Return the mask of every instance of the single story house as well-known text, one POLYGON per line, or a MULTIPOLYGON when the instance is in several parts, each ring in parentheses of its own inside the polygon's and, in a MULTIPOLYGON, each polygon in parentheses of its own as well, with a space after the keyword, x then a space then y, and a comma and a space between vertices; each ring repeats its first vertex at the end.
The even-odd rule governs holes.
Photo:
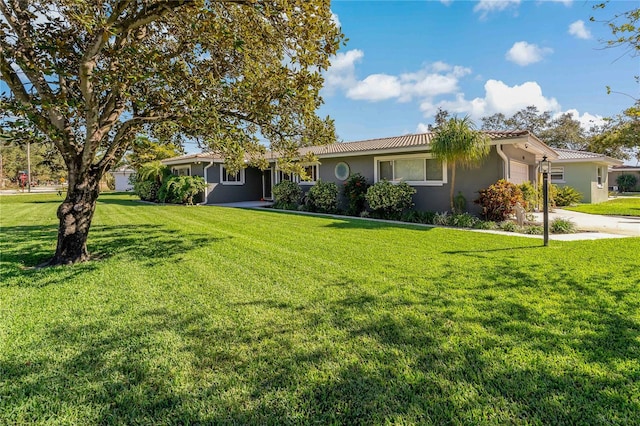
MULTIPOLYGON (((367 140, 301 148, 300 154, 314 153, 318 163, 306 165, 306 174, 312 178, 308 181, 301 181, 298 176, 291 176, 278 169, 278 157, 272 153, 268 154, 269 168, 264 170, 248 166, 236 173, 228 173, 224 166, 224 157, 211 153, 190 154, 162 160, 177 175, 203 176, 208 185, 204 198, 204 204, 215 204, 272 199, 271 188, 283 180, 294 180, 306 191, 320 179, 324 182, 335 182, 340 187, 352 173, 360 173, 372 184, 383 179, 399 182, 404 181, 417 190, 414 199, 416 210, 449 211, 449 193, 451 181, 451 165, 434 158, 430 151, 430 144, 434 133, 422 133, 367 140)), ((476 168, 466 169, 458 166, 456 172, 455 193, 461 192, 467 200, 467 210, 479 213, 479 207, 472 202, 478 198, 478 191, 486 188, 500 179, 505 179, 516 184, 528 182, 538 185, 539 163, 545 155, 552 164, 551 183, 571 186, 583 194, 583 202, 595 203, 607 200, 607 171, 609 166, 623 163, 618 160, 595 153, 550 148, 529 131, 486 131, 490 139, 491 149, 488 156, 476 168)))
POLYGON ((601 154, 583 151, 579 151, 555 148, 554 150, 558 153, 558 158, 551 164, 551 183, 560 186, 571 186, 583 195, 582 203, 597 203, 609 200, 608 199, 610 185, 608 175, 609 168, 624 163, 620 160, 616 159, 601 154))
MULTIPOLYGON (((272 187, 283 180, 294 180, 304 189, 310 188, 319 179, 325 182, 334 182, 341 186, 351 174, 360 173, 372 184, 384 179, 391 181, 404 181, 417 190, 413 198, 417 210, 442 211, 449 210, 449 194, 452 170, 450 165, 434 158, 430 151, 430 144, 434 133, 422 133, 320 146, 301 148, 299 153, 313 152, 318 159, 318 163, 306 165, 306 171, 311 180, 302 182, 298 176, 291 176, 278 169, 278 158, 273 153, 269 161, 269 168, 265 170, 248 167, 234 174, 228 173, 224 166, 224 158, 216 154, 208 153, 190 154, 163 160, 162 163, 172 168, 173 173, 203 176, 208 185, 204 199, 206 204, 214 204, 272 199, 272 187)), ((559 154, 528 131, 486 131, 491 140, 490 154, 476 168, 466 169, 458 166, 456 170, 455 192, 460 191, 466 197, 468 210, 478 212, 480 208, 473 203, 479 191, 502 179, 518 184, 529 181, 536 185, 540 160, 545 156, 553 163, 559 158, 559 154)))
POLYGON ((640 192, 640 166, 634 166, 616 165, 609 169, 608 178, 609 182, 609 186, 611 190, 617 190, 617 178, 621 175, 632 175, 637 178, 637 182, 635 187, 631 192, 640 192))
POLYGON ((109 172, 114 176, 115 184, 115 191, 130 191, 134 188, 129 182, 130 176, 134 174, 135 170, 129 166, 124 166, 111 171, 109 172))

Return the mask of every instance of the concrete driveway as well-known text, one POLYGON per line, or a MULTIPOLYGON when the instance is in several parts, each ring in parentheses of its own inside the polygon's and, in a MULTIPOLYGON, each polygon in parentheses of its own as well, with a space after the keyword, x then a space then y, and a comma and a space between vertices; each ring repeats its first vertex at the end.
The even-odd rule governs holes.
MULTIPOLYGON (((575 224, 579 230, 590 231, 595 231, 603 233, 631 236, 640 236, 640 217, 622 216, 609 216, 581 213, 557 208, 549 214, 550 221, 556 218, 570 219, 575 224)), ((543 213, 535 213, 536 221, 543 222, 543 213)))

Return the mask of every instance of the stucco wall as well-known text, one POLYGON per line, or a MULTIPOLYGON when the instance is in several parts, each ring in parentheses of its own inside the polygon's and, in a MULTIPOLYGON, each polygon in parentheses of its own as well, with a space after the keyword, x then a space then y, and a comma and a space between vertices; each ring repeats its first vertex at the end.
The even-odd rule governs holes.
POLYGON ((564 167, 564 182, 551 182, 560 187, 568 186, 572 187, 582 194, 582 203, 598 203, 608 200, 608 187, 607 166, 601 165, 594 163, 568 163, 554 162, 551 167, 564 167), (603 182, 600 188, 597 184, 597 167, 603 167, 603 182))
MULTIPOLYGON (((494 146, 489 155, 480 166, 470 169, 465 169, 459 166, 456 169, 455 193, 462 192, 467 201, 467 208, 470 212, 479 213, 480 209, 473 201, 478 198, 478 191, 487 187, 494 183, 502 177, 502 160, 498 155, 494 146)), ((337 179, 334 172, 336 164, 343 162, 348 163, 350 170, 350 174, 359 173, 363 175, 369 183, 373 183, 375 163, 375 154, 374 155, 360 156, 320 159, 319 174, 322 181, 335 182, 341 189, 344 181, 337 179)), ((415 209, 426 211, 446 211, 450 210, 449 194, 451 186, 451 165, 447 169, 447 183, 441 186, 414 186, 416 193, 414 197, 415 209)), ((342 208, 346 205, 346 200, 341 199, 342 208)), ((393 155, 385 154, 380 156, 390 157, 393 155)), ((419 154, 419 152, 413 152, 410 154, 419 154)))
POLYGON ((215 164, 207 169, 207 181, 209 184, 209 193, 207 199, 208 204, 237 202, 244 201, 256 201, 261 199, 263 195, 262 190, 262 171, 256 168, 251 167, 245 168, 245 183, 242 185, 230 185, 221 183, 221 164, 215 164))

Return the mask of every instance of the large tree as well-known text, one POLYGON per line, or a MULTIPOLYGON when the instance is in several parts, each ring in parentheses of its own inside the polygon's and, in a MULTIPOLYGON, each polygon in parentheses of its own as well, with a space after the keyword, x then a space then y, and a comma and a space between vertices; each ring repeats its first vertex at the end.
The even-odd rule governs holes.
POLYGON ((269 147, 292 159, 298 146, 330 142, 335 139, 333 123, 329 118, 321 119, 315 114, 322 101, 318 93, 323 81, 321 74, 343 38, 332 19, 327 0, 0 0, 0 75, 11 91, 1 95, 0 113, 19 118, 11 124, 23 123, 36 129, 57 147, 66 164, 69 185, 66 198, 58 209, 59 227, 57 249, 49 265, 68 264, 89 259, 86 243, 99 192, 99 180, 123 155, 138 132, 143 131, 159 139, 180 134, 228 155, 229 168, 245 166, 241 160, 247 152, 258 164, 266 148, 260 141, 268 141, 269 147))
POLYGON ((454 117, 439 125, 431 142, 431 151, 436 158, 446 161, 450 164, 451 168, 450 199, 450 206, 452 213, 454 210, 454 201, 456 170, 457 164, 468 168, 477 165, 482 159, 488 155, 490 148, 490 140, 487 135, 479 131, 475 130, 475 125, 469 117, 465 117, 461 119, 454 117))

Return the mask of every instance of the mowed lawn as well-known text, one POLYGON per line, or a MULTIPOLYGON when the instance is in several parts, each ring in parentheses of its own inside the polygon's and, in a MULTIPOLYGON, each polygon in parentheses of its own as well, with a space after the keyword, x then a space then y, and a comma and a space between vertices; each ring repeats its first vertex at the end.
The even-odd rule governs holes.
POLYGON ((210 207, 156 206, 135 202, 131 196, 103 194, 98 205, 88 247, 100 260, 71 267, 31 269, 50 255, 55 247, 57 195, 0 196, 0 424, 415 424, 640 424, 640 238, 575 242, 553 242, 545 249, 541 240, 437 228, 425 228, 290 214, 210 207))
POLYGON ((640 196, 637 197, 619 198, 612 199, 598 204, 582 204, 570 207, 562 207, 563 209, 585 213, 605 215, 630 216, 640 216, 640 196))

